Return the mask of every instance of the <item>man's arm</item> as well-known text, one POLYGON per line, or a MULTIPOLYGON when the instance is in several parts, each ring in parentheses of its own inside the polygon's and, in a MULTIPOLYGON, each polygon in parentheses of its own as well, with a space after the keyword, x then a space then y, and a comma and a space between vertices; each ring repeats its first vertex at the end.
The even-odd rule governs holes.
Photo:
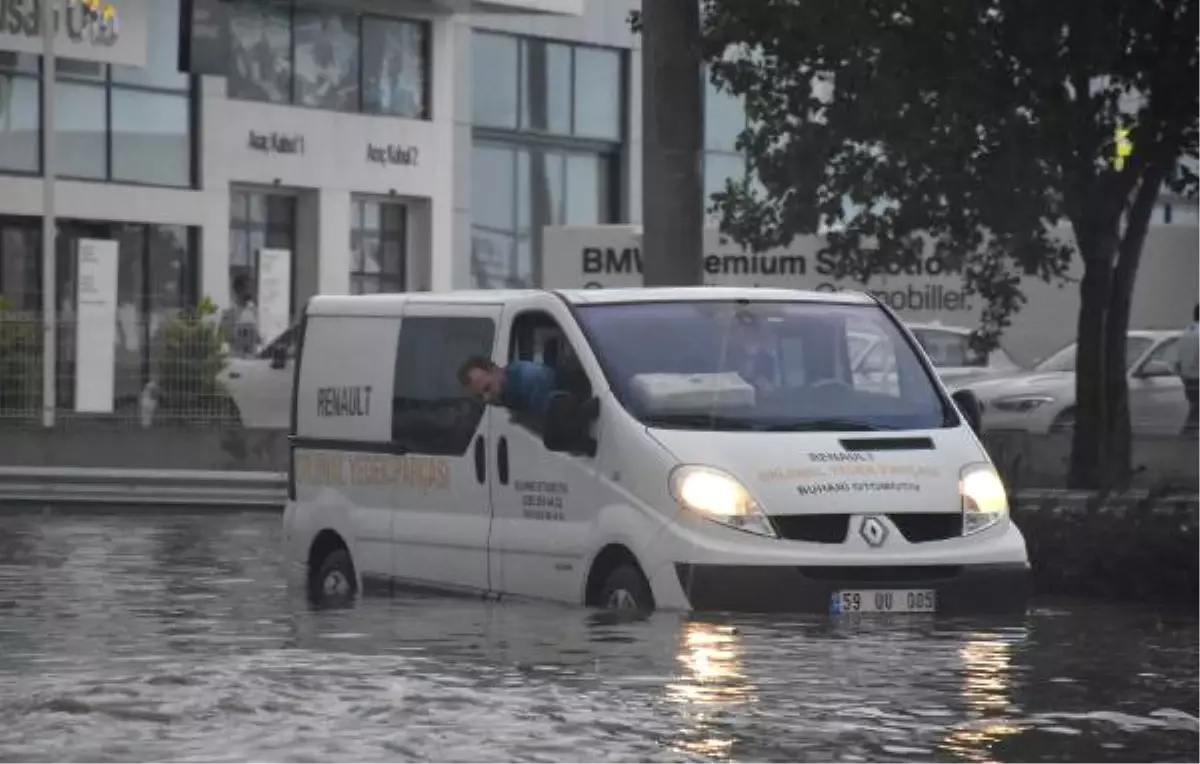
POLYGON ((539 415, 544 415, 547 410, 550 396, 555 391, 556 377, 555 372, 546 365, 539 363, 530 363, 525 371, 526 375, 525 384, 528 406, 539 415))

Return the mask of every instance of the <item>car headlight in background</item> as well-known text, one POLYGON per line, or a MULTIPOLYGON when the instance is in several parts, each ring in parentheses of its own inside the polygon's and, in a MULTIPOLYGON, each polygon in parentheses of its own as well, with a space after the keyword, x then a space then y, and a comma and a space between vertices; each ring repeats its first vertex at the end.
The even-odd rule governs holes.
POLYGON ((681 508, 700 514, 707 519, 738 530, 774 538, 776 534, 771 524, 755 500, 741 483, 730 475, 715 468, 697 465, 682 465, 672 470, 669 480, 669 491, 681 508))
POLYGON ((994 467, 990 464, 980 463, 965 466, 960 472, 959 484, 963 515, 963 535, 970 535, 991 527, 1005 518, 1009 511, 1006 488, 994 467))
POLYGON ((990 402, 991 407, 1003 411, 1017 413, 1025 413, 1038 408, 1043 405, 1054 401, 1053 397, 1041 395, 1028 395, 1026 396, 1016 396, 997 399, 990 402))

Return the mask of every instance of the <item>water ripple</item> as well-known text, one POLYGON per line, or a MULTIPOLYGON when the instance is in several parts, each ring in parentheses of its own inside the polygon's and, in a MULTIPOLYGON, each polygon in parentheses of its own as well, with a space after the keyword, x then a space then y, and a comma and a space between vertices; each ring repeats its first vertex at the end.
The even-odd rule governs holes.
POLYGON ((388 760, 550 761, 875 760, 1056 761, 1197 760, 1198 750, 1196 619, 1076 603, 1053 603, 1018 621, 684 617, 668 613, 632 623, 575 608, 476 602, 425 597, 367 601, 345 611, 311 611, 285 583, 277 548, 278 519, 261 515, 151 517, 143 515, 0 517, 0 760, 51 761, 339 761, 388 760))

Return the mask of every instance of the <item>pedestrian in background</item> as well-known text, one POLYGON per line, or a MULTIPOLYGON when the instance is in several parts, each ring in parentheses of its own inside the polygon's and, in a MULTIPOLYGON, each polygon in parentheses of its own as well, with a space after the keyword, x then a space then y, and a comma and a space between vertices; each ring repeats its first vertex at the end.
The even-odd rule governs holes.
POLYGON ((222 329, 230 347, 230 353, 236 357, 250 357, 254 355, 261 341, 258 329, 257 307, 254 301, 249 277, 245 274, 239 274, 233 280, 232 289, 234 305, 227 309, 222 318, 222 329))
POLYGON ((1200 409, 1198 402, 1200 398, 1200 349, 1200 303, 1194 308, 1192 321, 1185 330, 1178 342, 1178 351, 1176 355, 1176 370, 1182 382, 1189 407, 1183 430, 1184 434, 1193 434, 1197 432, 1200 409))

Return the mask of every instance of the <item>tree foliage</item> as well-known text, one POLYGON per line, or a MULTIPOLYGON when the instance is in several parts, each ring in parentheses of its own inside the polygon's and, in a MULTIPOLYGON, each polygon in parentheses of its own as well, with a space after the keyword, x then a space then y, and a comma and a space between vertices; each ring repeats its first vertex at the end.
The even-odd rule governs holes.
POLYGON ((1197 154, 1197 0, 760 0, 705 0, 703 35, 711 79, 719 88, 745 98, 750 125, 738 140, 751 159, 752 179, 730 183, 714 200, 726 234, 758 251, 822 230, 847 273, 865 281, 888 265, 907 264, 919 256, 923 237, 946 261, 962 267, 968 286, 987 301, 980 332, 984 343, 992 342, 1024 300, 1019 279, 1029 273, 1049 280, 1064 274, 1076 250, 1051 236, 1051 227, 1069 221, 1084 268, 1081 296, 1074 483, 1097 483, 1105 473, 1127 471, 1129 430, 1124 351, 1131 291, 1150 214, 1163 184, 1194 195, 1197 178, 1178 161, 1197 154), (1113 162, 1117 128, 1129 129, 1135 152, 1119 171, 1113 162))

